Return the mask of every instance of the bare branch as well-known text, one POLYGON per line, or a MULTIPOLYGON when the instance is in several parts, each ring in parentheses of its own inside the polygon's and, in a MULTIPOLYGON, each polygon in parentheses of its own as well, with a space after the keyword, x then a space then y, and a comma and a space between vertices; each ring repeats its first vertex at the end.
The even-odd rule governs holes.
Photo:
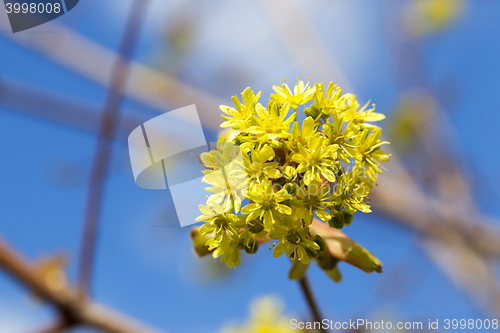
POLYGON ((455 286, 464 290, 467 295, 479 306, 481 310, 490 315, 495 316, 500 312, 500 286, 493 270, 489 262, 470 247, 462 238, 452 234, 448 233, 440 239, 436 239, 431 237, 424 238, 423 246, 429 256, 436 264, 450 279, 455 286))
MULTIPOLYGON (((31 86, 30 84, 10 78, 0 77, 0 106, 8 110, 21 113, 75 128, 75 129, 88 131, 93 134, 98 133, 102 107, 90 101, 77 97, 59 94, 53 91, 31 86)), ((150 115, 144 112, 122 109, 120 115, 118 132, 116 133, 115 138, 125 142, 131 131, 146 121, 150 119, 150 115)))
MULTIPOLYGON (((318 305, 314 296, 308 280, 307 275, 305 275, 299 280, 299 284, 301 288, 301 290, 306 300, 311 312, 314 321, 317 322, 321 323, 323 319, 323 318, 319 310, 319 309, 318 305)), ((326 330, 321 327, 319 331, 323 333, 326 333, 326 330)))
MULTIPOLYGON (((20 33, 3 35, 18 45, 37 52, 76 73, 106 87, 110 84, 109 79, 116 57, 115 53, 82 35, 54 22, 48 22, 44 26, 53 33, 47 34, 26 34, 20 33)), ((193 86, 183 83, 173 77, 161 74, 137 62, 130 62, 130 76, 124 87, 124 94, 162 112, 169 111, 173 108, 196 104, 201 121, 212 128, 219 128, 220 118, 218 105, 222 104, 221 99, 193 86)), ((0 21, 0 28, 8 29, 8 20, 0 21)))
MULTIPOLYGON (((44 281, 42 274, 38 271, 22 256, 0 238, 0 266, 18 282, 34 292, 56 308, 60 312, 62 320, 60 323, 66 323, 66 325, 86 325, 111 333, 160 333, 162 332, 151 328, 115 311, 93 302, 88 299, 82 298, 76 290, 67 288, 55 290, 51 289, 44 281)), ((53 329, 58 327, 54 324, 53 329)), ((42 332, 52 332, 50 330, 42 332)))
POLYGON ((79 277, 82 290, 85 294, 89 291, 92 272, 93 260, 95 248, 95 242, 102 201, 105 180, 107 175, 111 151, 111 145, 118 125, 120 105, 122 98, 129 71, 129 61, 132 56, 139 34, 139 30, 146 8, 147 0, 134 0, 123 36, 116 61, 113 67, 106 103, 102 112, 97 145, 94 157, 94 161, 90 178, 90 184, 85 217, 85 228, 83 238, 79 277))
POLYGON ((57 321, 52 323, 48 325, 38 329, 31 331, 33 333, 60 333, 71 327, 72 325, 63 320, 59 320, 57 321))

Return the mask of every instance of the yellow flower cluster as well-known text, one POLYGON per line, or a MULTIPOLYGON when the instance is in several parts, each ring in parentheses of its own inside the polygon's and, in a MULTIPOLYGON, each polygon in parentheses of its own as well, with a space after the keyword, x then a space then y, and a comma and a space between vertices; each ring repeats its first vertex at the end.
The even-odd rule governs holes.
POLYGON ((284 254, 305 265, 312 259, 317 259, 325 249, 325 243, 320 235, 310 235, 309 228, 315 216, 337 230, 351 224, 355 211, 370 212, 367 196, 382 169, 381 163, 388 161, 390 155, 381 150, 381 146, 388 143, 380 139, 382 130, 372 123, 386 118, 367 105, 360 107, 355 95, 345 93, 331 82, 324 92, 323 84, 316 84, 312 87, 299 80, 292 90, 286 83, 273 87, 275 92, 265 107, 259 102, 260 92, 256 94, 249 88, 243 90, 241 102, 236 96, 232 97, 235 107, 221 106, 224 122, 221 127, 233 130, 233 137, 229 140, 224 136, 219 139, 216 149, 201 155, 201 160, 206 169, 203 181, 212 186, 206 189, 211 193, 205 206, 199 206, 202 214, 196 221, 206 222, 199 230, 199 234, 207 238, 206 244, 215 257, 221 256, 229 268, 240 264, 240 249, 254 254, 262 243, 273 241, 273 256, 278 257, 284 254), (304 110, 305 118, 300 124, 297 120, 298 107, 313 101, 304 110))

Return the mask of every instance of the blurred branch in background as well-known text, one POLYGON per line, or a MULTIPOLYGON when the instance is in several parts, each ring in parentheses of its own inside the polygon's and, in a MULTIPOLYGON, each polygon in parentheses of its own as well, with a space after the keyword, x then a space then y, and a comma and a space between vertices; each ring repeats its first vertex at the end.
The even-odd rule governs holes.
POLYGON ((108 171, 111 154, 111 147, 118 125, 121 104, 124 88, 128 79, 129 71, 129 62, 133 55, 140 31, 141 24, 145 16, 147 0, 135 0, 132 4, 128 20, 125 27, 117 57, 112 69, 105 105, 102 111, 97 143, 91 174, 85 214, 85 221, 80 262, 79 281, 80 287, 85 295, 89 293, 94 257, 98 224, 103 198, 104 186, 108 171))
MULTIPOLYGON (((102 112, 93 169, 91 174, 80 265, 80 282, 78 288, 71 289, 67 285, 64 270, 64 265, 59 260, 45 261, 45 265, 32 266, 20 255, 0 240, 0 264, 15 278, 38 296, 55 306, 59 313, 59 318, 53 323, 41 329, 42 333, 53 333, 60 332, 77 325, 86 325, 112 333, 138 333, 157 332, 97 304, 92 303, 87 299, 92 275, 92 270, 96 236, 104 186, 111 154, 111 145, 114 140, 119 118, 119 109, 128 75, 128 62, 132 56, 146 9, 147 0, 134 0, 123 35, 120 49, 112 70, 106 103, 102 112)), ((49 102, 64 104, 64 101, 48 97, 49 102)), ((78 112, 85 112, 86 107, 82 107, 78 112)))
MULTIPOLYGON (((395 59, 395 77, 402 96, 403 103, 398 111, 402 120, 409 120, 406 124, 411 145, 405 147, 406 154, 400 154, 402 159, 416 153, 416 149, 422 149, 427 158, 412 162, 411 176, 422 184, 420 193, 413 193, 406 201, 420 197, 420 201, 427 200, 430 209, 413 217, 402 219, 401 215, 415 215, 411 207, 398 206, 397 198, 389 196, 390 191, 378 192, 379 198, 386 201, 385 208, 392 208, 387 213, 411 224, 415 228, 419 228, 424 236, 422 245, 431 258, 457 287, 463 290, 484 312, 494 315, 500 314, 500 282, 494 270, 494 262, 500 254, 498 241, 500 234, 498 222, 489 220, 481 211, 473 199, 469 185, 472 181, 459 164, 457 156, 465 156, 460 150, 460 142, 449 117, 440 103, 430 81, 423 54, 423 38, 430 33, 435 33, 446 28, 464 12, 465 4, 463 0, 455 1, 445 0, 441 1, 410 1, 396 6, 388 14, 388 32, 389 44, 395 59), (419 115, 418 123, 410 121, 419 115)), ((405 183, 393 184, 392 188, 406 186, 405 183)), ((400 126, 400 122, 392 125, 396 128, 400 126)))
POLYGON ((97 106, 84 101, 80 101, 75 98, 69 98, 38 88, 30 86, 23 82, 3 77, 0 77, 0 106, 33 116, 41 117, 69 126, 89 131, 96 132, 97 130, 98 119, 100 115, 97 106))
MULTIPOLYGON (((52 91, 38 88, 29 85, 24 82, 16 80, 10 78, 0 77, 0 106, 21 113, 55 122, 65 126, 94 133, 98 132, 101 115, 101 107, 95 103, 72 96, 58 94, 52 91), (30 99, 25 97, 30 95, 30 99)), ((151 118, 146 113, 122 109, 115 138, 126 143, 128 136, 132 130, 151 118)))
POLYGON ((8 273, 18 282, 56 308, 60 315, 60 320, 42 329, 41 332, 51 332, 55 333, 74 326, 81 325, 87 325, 106 332, 113 333, 161 333, 161 332, 148 327, 112 310, 81 296, 80 292, 75 288, 70 288, 65 286, 61 288, 54 288, 48 281, 46 276, 36 266, 31 264, 1 239, 0 240, 0 264, 4 270, 8 273))
MULTIPOLYGON (((30 50, 37 52, 76 73, 106 87, 110 84, 109 80, 116 56, 114 52, 79 34, 53 22, 45 24, 53 33, 45 35, 18 34, 14 35, 7 34, 2 36, 10 37, 11 41, 30 50)), ((196 104, 201 121, 213 128, 217 128, 220 124, 218 116, 218 105, 222 104, 221 99, 206 93, 202 90, 183 83, 170 76, 163 75, 145 66, 132 61, 130 65, 130 76, 124 88, 124 94, 164 113, 176 107, 182 107, 187 105, 196 104)), ((0 28, 7 29, 6 22, 0 22, 0 28)))

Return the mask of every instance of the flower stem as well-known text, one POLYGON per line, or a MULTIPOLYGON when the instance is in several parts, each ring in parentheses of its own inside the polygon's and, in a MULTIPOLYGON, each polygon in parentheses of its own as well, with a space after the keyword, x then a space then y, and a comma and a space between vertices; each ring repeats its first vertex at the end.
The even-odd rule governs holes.
MULTIPOLYGON (((311 312, 314 322, 318 322, 321 323, 323 319, 322 315, 321 314, 317 303, 313 294, 306 274, 299 280, 299 284, 303 293, 311 312)), ((320 326, 319 332, 324 333, 328 332, 320 326)))

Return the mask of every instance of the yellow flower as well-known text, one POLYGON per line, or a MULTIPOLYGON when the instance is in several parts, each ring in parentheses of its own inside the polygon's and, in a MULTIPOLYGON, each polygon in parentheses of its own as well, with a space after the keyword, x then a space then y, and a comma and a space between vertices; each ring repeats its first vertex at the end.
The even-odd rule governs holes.
POLYGON ((270 238, 277 239, 273 252, 273 257, 279 257, 285 253, 287 257, 289 257, 293 260, 297 259, 306 265, 309 263, 309 257, 308 250, 312 255, 316 255, 318 250, 320 250, 320 246, 315 241, 308 239, 309 227, 303 228, 301 221, 294 216, 286 216, 285 219, 286 224, 284 227, 276 226, 274 230, 270 234, 270 238))
POLYGON ((306 189, 305 186, 299 186, 296 195, 296 200, 292 200, 291 204, 297 208, 295 215, 298 218, 304 221, 307 226, 311 224, 315 213, 322 221, 328 222, 332 217, 325 210, 328 205, 327 201, 329 197, 330 187, 327 183, 319 187, 311 186, 306 189))
POLYGON ((262 184, 255 184, 251 189, 247 196, 253 202, 245 206, 242 210, 242 214, 247 215, 246 220, 251 221, 255 219, 263 219, 264 225, 267 231, 271 231, 273 228, 275 223, 283 220, 283 215, 289 215, 293 212, 288 205, 281 203, 290 199, 293 197, 284 189, 274 192, 273 183, 266 179, 262 184))
POLYGON ((327 139, 321 136, 313 135, 308 141, 308 148, 304 148, 299 142, 298 147, 299 152, 292 156, 292 161, 299 163, 297 170, 298 173, 304 173, 304 183, 308 186, 315 182, 321 182, 321 176, 325 177, 330 182, 335 182, 335 174, 329 169, 335 167, 336 162, 338 145, 332 145, 326 146, 327 139))
POLYGON ((256 109, 257 118, 254 119, 257 125, 247 128, 246 132, 256 135, 275 134, 275 137, 279 137, 286 136, 289 130, 291 124, 295 118, 295 113, 286 119, 291 105, 287 102, 283 105, 274 102, 270 102, 266 110, 261 104, 257 104, 256 109))
POLYGON ((339 150, 337 152, 337 156, 339 160, 346 163, 350 163, 350 160, 346 157, 356 158, 359 154, 357 150, 357 147, 352 141, 355 136, 359 134, 359 130, 354 124, 353 122, 348 122, 346 126, 344 119, 338 115, 332 117, 333 122, 330 122, 330 118, 323 126, 323 131, 330 145, 335 144, 339 145, 339 150))
POLYGON ((296 109, 298 105, 301 105, 306 103, 312 99, 312 95, 315 93, 316 89, 315 87, 309 87, 309 82, 306 84, 297 77, 298 81, 293 90, 293 92, 286 83, 282 83, 280 88, 274 84, 273 89, 277 94, 271 95, 272 100, 283 104, 289 102, 292 108, 296 109))
POLYGON ((298 122, 294 122, 292 129, 289 135, 287 140, 286 145, 289 150, 293 152, 298 152, 298 143, 302 144, 302 146, 307 146, 308 140, 316 133, 317 129, 315 122, 311 117, 307 117, 302 123, 302 130, 300 127, 298 122))
POLYGON ((247 122, 255 113, 255 108, 258 102, 261 92, 256 95, 254 93, 250 88, 246 88, 242 93, 243 103, 240 102, 237 96, 233 96, 232 99, 237 109, 224 105, 219 106, 221 110, 229 116, 222 115, 222 118, 226 121, 220 125, 223 128, 230 127, 235 130, 243 130, 246 128, 247 122))
POLYGON ((275 153, 273 149, 269 145, 264 145, 264 147, 257 151, 251 147, 249 153, 245 154, 244 155, 245 164, 247 168, 245 176, 248 176, 251 180, 255 179, 259 183, 269 178, 273 179, 277 179, 282 176, 278 169, 279 163, 271 161, 275 158, 275 153))
POLYGON ((342 90, 336 85, 332 82, 328 85, 326 95, 324 94, 323 89, 323 82, 315 85, 316 90, 313 97, 314 101, 310 108, 305 108, 304 112, 306 116, 310 116, 317 120, 320 117, 324 118, 330 115, 335 115, 348 109, 348 106, 347 102, 351 95, 349 93, 342 95, 342 90))
POLYGON ((375 112, 375 105, 373 104, 371 109, 366 110, 370 102, 367 102, 362 108, 358 110, 359 106, 360 106, 356 99, 355 95, 350 95, 349 102, 349 109, 342 113, 344 121, 351 121, 362 128, 371 129, 376 129, 377 126, 370 124, 365 123, 379 121, 385 119, 385 115, 375 112))
POLYGON ((362 131, 360 136, 355 137, 354 141, 358 147, 358 150, 361 157, 359 158, 360 165, 365 167, 368 176, 374 181, 376 181, 376 173, 382 173, 382 168, 383 168, 379 162, 388 162, 391 155, 384 152, 380 149, 380 145, 389 144, 389 142, 380 140, 380 137, 382 130, 378 128, 373 131, 366 129, 362 131))
POLYGON ((248 181, 246 175, 244 161, 240 148, 231 143, 220 141, 217 144, 217 149, 206 153, 202 153, 200 157, 203 166, 209 170, 202 171, 205 175, 201 181, 213 186, 204 189, 213 194, 208 197, 207 204, 210 207, 215 204, 220 205, 225 213, 234 209, 237 214, 240 210, 242 201, 246 196, 248 188, 248 181))

